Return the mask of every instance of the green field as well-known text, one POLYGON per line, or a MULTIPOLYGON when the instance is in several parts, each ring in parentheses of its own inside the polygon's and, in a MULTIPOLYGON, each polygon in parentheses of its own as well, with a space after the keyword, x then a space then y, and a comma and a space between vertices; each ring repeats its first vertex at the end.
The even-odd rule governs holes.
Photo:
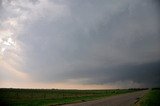
POLYGON ((120 89, 114 90, 66 90, 48 89, 0 89, 0 106, 40 106, 57 105, 71 103, 78 102, 82 102, 91 100, 98 99, 109 96, 126 93, 133 92, 141 89, 120 89))
POLYGON ((153 89, 152 89, 139 101, 138 105, 143 106, 160 106, 160 89, 158 88, 159 89, 155 88, 153 89))

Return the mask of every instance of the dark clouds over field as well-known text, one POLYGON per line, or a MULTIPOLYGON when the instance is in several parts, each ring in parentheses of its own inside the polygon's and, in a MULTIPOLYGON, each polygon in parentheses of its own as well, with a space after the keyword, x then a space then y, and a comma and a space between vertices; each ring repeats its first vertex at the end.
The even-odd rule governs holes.
POLYGON ((159 22, 160 18, 159 8, 159 4, 158 0, 28 0, 24 1, 18 0, 1 0, 0 3, 0 46, 1 52, 0 57, 1 61, 0 70, 1 82, 7 87, 7 84, 3 83, 10 81, 14 83, 21 82, 25 83, 29 82, 46 83, 69 83, 73 85, 75 84, 102 85, 107 85, 121 87, 151 87, 160 86, 160 28, 159 22))

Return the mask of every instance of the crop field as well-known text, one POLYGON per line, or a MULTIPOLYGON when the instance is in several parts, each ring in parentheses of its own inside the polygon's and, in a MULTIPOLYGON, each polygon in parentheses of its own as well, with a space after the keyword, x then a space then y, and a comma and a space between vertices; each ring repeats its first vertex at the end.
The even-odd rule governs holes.
POLYGON ((115 95, 132 92, 142 90, 140 89, 125 89, 107 90, 67 90, 49 89, 14 89, 10 88, 10 89, 1 88, 0 91, 0 106, 48 106, 52 105, 52 106, 56 105, 72 103, 89 101, 90 100, 98 99, 103 98, 109 96, 115 95))
POLYGON ((143 106, 160 106, 160 88, 154 88, 150 90, 140 101, 138 105, 143 106))

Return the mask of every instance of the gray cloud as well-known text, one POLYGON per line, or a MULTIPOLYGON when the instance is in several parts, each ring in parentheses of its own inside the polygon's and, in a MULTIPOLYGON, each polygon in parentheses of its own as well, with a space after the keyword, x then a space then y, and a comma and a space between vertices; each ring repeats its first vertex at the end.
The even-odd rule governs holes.
POLYGON ((112 0, 81 0, 77 1, 73 0, 65 1, 67 0, 55 0, 37 1, 31 0, 33 1, 28 1, 25 10, 21 9, 25 4, 21 3, 20 9, 26 18, 22 23, 24 27, 17 38, 25 52, 25 65, 23 68, 24 72, 28 73, 34 80, 41 82, 61 82, 74 80, 78 83, 95 84, 116 84, 120 81, 123 84, 128 81, 138 84, 138 86, 145 86, 149 87, 154 86, 159 86, 158 82, 160 81, 159 63, 160 59, 160 36, 159 23, 160 15, 158 11, 159 9, 159 4, 158 0, 122 0, 116 1, 112 0))
POLYGON ((123 83, 128 82, 126 81, 131 81, 135 83, 139 84, 139 87, 154 87, 159 86, 160 77, 160 73, 159 69, 160 62, 158 61, 156 62, 149 63, 143 64, 130 64, 122 65, 115 67, 105 68, 101 68, 90 70, 86 70, 82 72, 83 68, 77 72, 71 71, 73 72, 67 73, 65 73, 63 77, 67 79, 68 79, 71 77, 74 79, 88 79, 88 82, 82 81, 82 83, 88 83, 101 84, 105 84, 116 83, 120 81, 123 83), (98 69, 98 73, 97 71, 98 69))

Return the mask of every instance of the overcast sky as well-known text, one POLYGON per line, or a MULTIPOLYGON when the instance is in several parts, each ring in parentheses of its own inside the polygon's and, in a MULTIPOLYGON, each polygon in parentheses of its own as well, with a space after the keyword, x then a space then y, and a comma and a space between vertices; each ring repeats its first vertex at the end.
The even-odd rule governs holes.
POLYGON ((96 89, 119 88, 142 87, 155 87, 160 86, 160 22, 159 24, 160 18, 160 4, 159 0, 0 0, 0 87, 40 88, 59 88, 63 89, 67 88, 82 89, 96 89))

